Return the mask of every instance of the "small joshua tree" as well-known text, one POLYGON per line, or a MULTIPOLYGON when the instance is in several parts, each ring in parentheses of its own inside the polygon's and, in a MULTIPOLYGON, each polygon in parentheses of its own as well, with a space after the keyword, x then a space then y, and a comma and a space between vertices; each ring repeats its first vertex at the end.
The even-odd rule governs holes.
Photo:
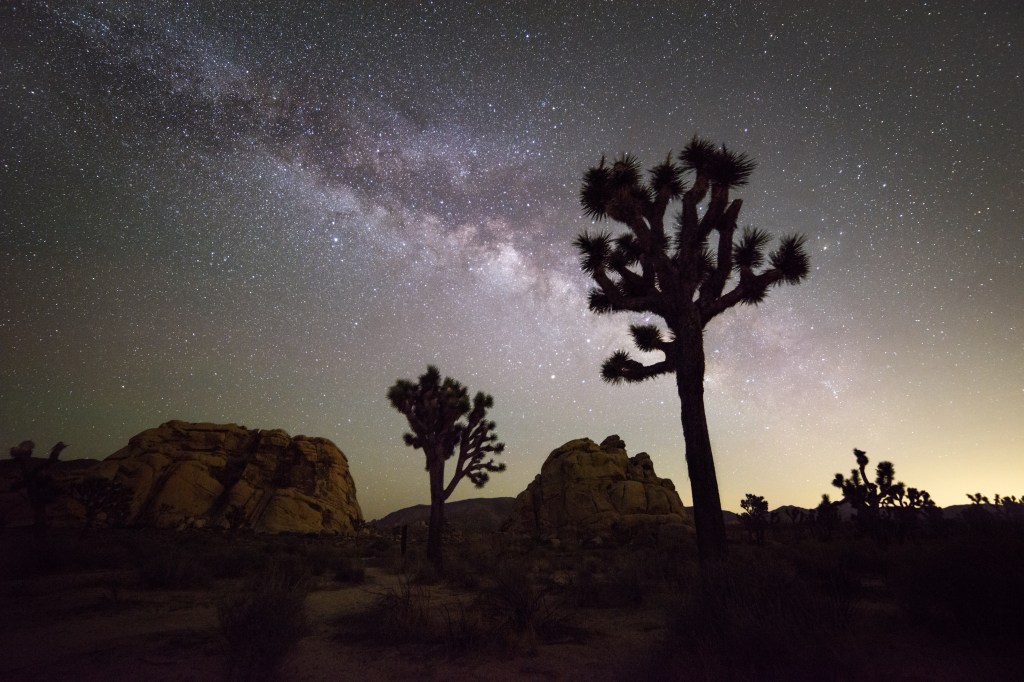
POLYGON ((765 538, 765 531, 769 523, 769 504, 764 497, 748 493, 740 503, 743 512, 740 516, 742 522, 746 529, 751 540, 760 545, 764 544, 765 538))
POLYGON ((615 351, 601 367, 602 378, 610 383, 640 382, 664 375, 674 375, 678 392, 688 474, 690 479, 699 552, 702 559, 721 557, 726 551, 726 535, 703 396, 705 366, 704 329, 713 319, 740 304, 755 305, 763 301, 773 286, 800 283, 809 273, 809 261, 802 235, 785 236, 770 254, 771 236, 763 230, 747 227, 737 235, 737 221, 743 200, 729 197, 733 189, 746 184, 757 163, 749 157, 695 136, 674 161, 671 154, 644 177, 639 160, 627 154, 608 164, 605 159, 585 172, 579 199, 585 214, 597 220, 608 218, 628 228, 622 234, 583 232, 575 241, 583 271, 590 275, 597 286, 590 291, 589 308, 597 314, 628 312, 662 320, 664 328, 648 323, 631 325, 629 330, 638 351, 663 355, 665 359, 646 365, 623 350, 615 351), (666 225, 666 211, 676 199, 682 202, 674 221, 666 225), (684 184, 685 173, 694 173, 691 186, 684 184))
POLYGON ((17 446, 11 447, 9 451, 10 457, 17 462, 21 478, 15 486, 24 489, 33 513, 35 530, 39 534, 46 534, 47 524, 46 508, 56 498, 58 491, 55 481, 47 472, 59 458, 61 453, 68 445, 60 441, 52 447, 46 460, 38 460, 32 457, 35 445, 33 441, 24 441, 17 446))
POLYGON ((392 405, 407 418, 412 433, 403 434, 406 445, 424 451, 430 487, 430 514, 427 549, 428 557, 439 572, 443 569, 442 541, 444 526, 444 504, 464 477, 480 488, 486 484, 490 474, 504 471, 506 467, 489 456, 503 453, 504 444, 497 441, 494 422, 486 419, 487 410, 493 406, 493 397, 479 391, 471 402, 466 388, 456 380, 447 377, 442 381, 437 367, 430 366, 416 383, 400 379, 388 391, 387 396, 392 405), (449 482, 445 484, 445 463, 458 452, 454 472, 449 482))

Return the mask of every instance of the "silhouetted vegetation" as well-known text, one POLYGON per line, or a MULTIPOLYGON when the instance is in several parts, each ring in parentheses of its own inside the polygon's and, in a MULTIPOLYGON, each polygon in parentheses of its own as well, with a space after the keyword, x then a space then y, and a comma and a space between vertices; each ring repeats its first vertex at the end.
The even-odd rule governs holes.
POLYGON ((739 517, 749 535, 750 539, 758 544, 764 544, 765 538, 765 533, 770 521, 768 501, 763 497, 748 493, 740 503, 743 512, 739 517))
POLYGON ((34 442, 28 440, 10 448, 9 455, 17 464, 20 478, 14 486, 24 490, 33 513, 34 527, 39 535, 45 534, 48 526, 47 508, 57 495, 58 491, 55 481, 48 473, 48 469, 58 460, 62 452, 68 445, 61 442, 54 444, 46 460, 33 458, 34 442))
POLYGON ((272 562, 265 570, 250 578, 239 593, 217 606, 221 632, 227 644, 228 674, 226 679, 236 681, 272 679, 281 665, 309 630, 305 601, 310 589, 309 575, 290 562, 272 562))
POLYGON ((429 477, 431 509, 427 550, 429 558, 439 572, 443 570, 444 503, 451 495, 460 481, 466 477, 479 489, 486 484, 491 473, 505 471, 505 464, 496 462, 491 456, 503 453, 504 444, 497 441, 496 424, 486 419, 487 410, 493 406, 493 397, 479 391, 470 403, 468 391, 459 381, 446 377, 442 382, 438 368, 430 366, 416 383, 399 379, 388 391, 388 399, 394 407, 406 417, 412 432, 403 435, 407 446, 423 450, 429 477), (457 453, 455 469, 449 482, 445 483, 445 463, 457 453))
POLYGON ((111 526, 122 526, 129 516, 131 508, 132 492, 128 487, 116 481, 104 478, 94 477, 78 481, 71 489, 71 496, 81 504, 84 510, 85 519, 82 531, 83 536, 99 520, 111 526))
POLYGON ((843 500, 854 509, 856 522, 861 529, 883 544, 895 539, 901 541, 917 526, 919 510, 931 510, 936 507, 928 492, 911 487, 895 480, 895 469, 892 462, 882 461, 877 464, 874 481, 869 480, 866 470, 869 460, 865 452, 855 448, 853 452, 858 468, 851 470, 850 477, 844 477, 840 472, 836 474, 832 484, 843 492, 843 500))
POLYGON ((764 300, 770 288, 781 283, 798 284, 808 275, 809 263, 802 235, 785 236, 774 251, 766 253, 772 237, 763 230, 747 227, 737 239, 737 220, 743 200, 730 198, 730 190, 746 184, 756 165, 750 157, 694 136, 674 161, 671 155, 643 176, 639 160, 626 154, 609 164, 604 159, 585 173, 580 198, 585 214, 599 221, 608 217, 629 229, 618 236, 606 231, 580 234, 575 241, 583 269, 598 285, 590 291, 589 308, 597 314, 628 312, 661 317, 667 330, 652 324, 631 324, 630 332, 638 351, 662 353, 664 360, 646 366, 619 349, 602 365, 601 376, 608 382, 637 382, 675 373, 700 555, 705 558, 722 556, 726 550, 725 529, 703 398, 705 363, 703 330, 711 320, 737 304, 756 305, 764 300), (671 226, 665 226, 668 206, 679 198, 682 205, 671 226), (694 173, 692 185, 687 189, 683 176, 694 173))
MULTIPOLYGON (((233 679, 253 679, 280 667, 306 632, 321 638, 311 652, 330 647, 316 618, 327 618, 341 656, 355 646, 380 647, 382 656, 412 657, 432 669, 452 659, 504 659, 553 651, 550 645, 601 647, 618 627, 646 629, 630 631, 629 661, 610 655, 609 676, 634 679, 834 680, 967 678, 1008 679, 1022 661, 1017 646, 1024 633, 1017 611, 1024 596, 1024 575, 1014 569, 1024 560, 1024 542, 1011 512, 995 512, 994 497, 979 496, 975 507, 989 519, 982 534, 969 516, 952 518, 940 534, 926 526, 900 543, 880 544, 855 521, 841 521, 834 504, 792 515, 789 523, 769 524, 765 543, 737 542, 722 562, 699 562, 692 546, 688 552, 626 537, 597 546, 582 539, 552 544, 500 533, 453 534, 443 577, 426 557, 426 533, 410 533, 408 554, 400 555, 399 538, 388 533, 366 537, 231 535, 222 529, 175 531, 95 528, 86 543, 76 541, 77 529, 53 530, 36 553, 24 553, 34 537, 28 529, 4 535, 0 553, 6 580, 54 580, 54 573, 103 570, 87 577, 86 613, 123 615, 159 598, 217 605, 218 621, 189 637, 222 636, 233 679), (355 609, 318 616, 337 592, 349 590, 362 592, 372 601, 355 609), (316 613, 304 608, 307 591, 317 591, 316 613), (832 517, 831 539, 813 530, 832 517), (133 555, 138 571, 124 571, 133 555), (175 590, 163 597, 153 589, 175 590)), ((767 512, 767 500, 751 494, 747 507, 755 514, 767 512)), ((729 525, 733 541, 751 537, 747 526, 729 525)), ((1000 508, 1014 509, 1015 499, 1000 496, 1000 508)))

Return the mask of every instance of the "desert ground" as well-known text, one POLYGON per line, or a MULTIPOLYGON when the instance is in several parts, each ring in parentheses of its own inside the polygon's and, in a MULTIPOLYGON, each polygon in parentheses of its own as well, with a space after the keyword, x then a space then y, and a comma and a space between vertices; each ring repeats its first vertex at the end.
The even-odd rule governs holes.
POLYGON ((691 547, 621 546, 586 547, 490 533, 454 537, 447 545, 444 576, 423 560, 422 537, 413 531, 404 557, 396 535, 367 531, 357 537, 231 535, 216 531, 60 530, 40 539, 28 529, 5 529, 2 534, 3 562, 0 680, 221 680, 225 679, 540 680, 669 680, 860 679, 927 680, 1016 679, 1021 665, 1021 538, 1019 533, 915 538, 883 548, 862 537, 820 540, 778 527, 758 546, 735 527, 729 560, 701 570, 691 547))

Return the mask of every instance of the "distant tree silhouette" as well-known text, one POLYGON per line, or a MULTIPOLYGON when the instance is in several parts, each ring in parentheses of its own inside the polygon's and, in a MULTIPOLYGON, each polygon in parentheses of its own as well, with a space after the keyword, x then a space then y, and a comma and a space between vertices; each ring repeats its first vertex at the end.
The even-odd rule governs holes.
POLYGON ((61 453, 69 445, 59 442, 54 445, 45 460, 33 458, 34 442, 27 440, 9 449, 10 457, 17 462, 20 480, 16 482, 15 487, 24 489, 33 513, 35 532, 41 535, 46 533, 48 525, 46 509, 58 494, 58 488, 52 477, 48 474, 48 470, 59 458, 61 453))
POLYGON ((740 503, 743 512, 740 516, 741 521, 746 529, 751 540, 760 545, 764 544, 766 528, 769 524, 769 504, 764 497, 748 493, 740 503))
POLYGON ((605 159, 585 172, 580 197, 585 214, 598 221, 608 217, 629 229, 621 234, 583 232, 574 242, 581 256, 581 267, 596 283, 589 296, 589 308, 599 314, 626 312, 661 318, 667 330, 646 322, 629 326, 635 346, 642 352, 660 352, 665 359, 646 366, 619 349, 602 365, 601 376, 610 383, 639 382, 666 374, 675 373, 700 557, 713 558, 726 553, 726 535, 703 397, 705 362, 703 330, 711 320, 737 304, 755 305, 764 300, 771 286, 783 283, 797 284, 808 275, 809 263, 802 235, 785 236, 773 252, 765 254, 772 239, 767 232, 748 226, 736 240, 737 221, 743 200, 730 198, 731 189, 744 185, 757 164, 749 157, 695 136, 673 162, 671 154, 643 177, 638 159, 624 154, 609 165, 605 159), (664 217, 670 204, 681 197, 682 208, 669 228, 664 217), (693 171, 693 184, 687 189, 683 177, 693 171))
POLYGON ((830 540, 840 520, 836 504, 832 502, 827 494, 823 494, 820 502, 814 511, 814 515, 815 531, 819 539, 826 541, 830 540))
POLYGON ((836 474, 832 484, 843 492, 843 501, 850 504, 856 513, 856 521, 862 529, 872 534, 884 544, 894 532, 900 540, 915 523, 918 510, 936 507, 928 492, 911 487, 895 480, 895 470, 892 462, 882 461, 877 464, 874 482, 869 480, 866 470, 869 459, 864 451, 854 448, 854 452, 857 468, 852 470, 849 477, 844 477, 840 472, 836 474))
POLYGON ((980 493, 966 494, 972 504, 962 512, 962 518, 976 531, 992 532, 999 524, 1003 529, 1016 527, 1017 531, 1024 530, 1024 497, 995 495, 992 500, 980 493))
POLYGON ((392 405, 406 417, 412 432, 403 435, 407 445, 424 451, 429 479, 431 503, 427 551, 430 560, 439 571, 443 570, 442 540, 445 520, 444 505, 462 479, 467 477, 478 489, 486 485, 490 474, 505 471, 506 465, 488 457, 504 452, 504 444, 497 441, 494 422, 486 419, 487 410, 493 406, 493 397, 479 391, 471 402, 466 388, 456 380, 447 377, 442 381, 437 367, 430 366, 416 383, 399 379, 388 391, 387 396, 392 405), (458 452, 453 477, 445 484, 445 463, 458 452))

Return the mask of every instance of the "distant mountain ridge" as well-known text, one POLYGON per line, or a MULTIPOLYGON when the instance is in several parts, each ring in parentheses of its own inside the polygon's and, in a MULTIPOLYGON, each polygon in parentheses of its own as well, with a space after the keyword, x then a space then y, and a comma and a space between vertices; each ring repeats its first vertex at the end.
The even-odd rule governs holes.
MULTIPOLYGON (((493 498, 478 498, 448 502, 444 505, 446 522, 457 524, 468 530, 488 531, 497 530, 511 514, 515 501, 514 497, 497 497, 493 498)), ((422 504, 397 510, 369 523, 383 528, 429 522, 430 505, 422 504)))

